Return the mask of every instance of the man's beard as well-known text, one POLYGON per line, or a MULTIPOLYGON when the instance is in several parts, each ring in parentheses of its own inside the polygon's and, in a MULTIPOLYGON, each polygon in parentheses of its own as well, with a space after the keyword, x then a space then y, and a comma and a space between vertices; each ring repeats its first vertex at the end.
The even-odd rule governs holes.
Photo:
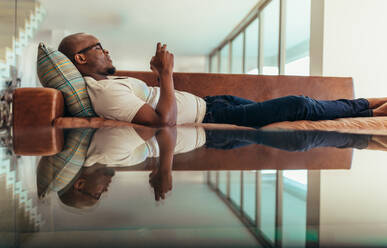
POLYGON ((112 75, 116 72, 116 68, 115 67, 111 67, 107 69, 107 71, 108 75, 112 75))

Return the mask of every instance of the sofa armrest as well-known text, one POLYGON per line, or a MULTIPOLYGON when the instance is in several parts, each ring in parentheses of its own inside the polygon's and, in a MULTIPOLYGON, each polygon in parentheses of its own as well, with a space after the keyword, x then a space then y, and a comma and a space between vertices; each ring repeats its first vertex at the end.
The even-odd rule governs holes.
POLYGON ((14 91, 12 104, 13 122, 13 148, 15 153, 19 155, 51 155, 60 152, 63 146, 63 135, 62 130, 54 127, 53 123, 56 118, 63 116, 64 108, 64 103, 62 93, 58 90, 47 88, 19 88, 14 91))

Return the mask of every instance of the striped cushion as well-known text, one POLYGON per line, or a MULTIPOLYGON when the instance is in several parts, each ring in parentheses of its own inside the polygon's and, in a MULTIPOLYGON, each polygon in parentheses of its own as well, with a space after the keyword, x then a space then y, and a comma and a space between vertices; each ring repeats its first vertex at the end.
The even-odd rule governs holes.
POLYGON ((49 191, 57 192, 70 185, 75 180, 83 165, 87 154, 88 147, 95 130, 90 128, 84 129, 72 129, 66 134, 65 138, 64 149, 58 154, 51 156, 42 157, 39 163, 37 171, 37 178, 38 194, 40 198, 44 197, 49 191))
POLYGON ((86 84, 81 74, 69 59, 59 51, 48 48, 42 43, 40 43, 38 49, 37 71, 41 84, 45 87, 54 88, 60 90, 63 94, 68 113, 73 116, 80 117, 92 117, 96 115, 92 107, 90 99, 86 89, 86 84))

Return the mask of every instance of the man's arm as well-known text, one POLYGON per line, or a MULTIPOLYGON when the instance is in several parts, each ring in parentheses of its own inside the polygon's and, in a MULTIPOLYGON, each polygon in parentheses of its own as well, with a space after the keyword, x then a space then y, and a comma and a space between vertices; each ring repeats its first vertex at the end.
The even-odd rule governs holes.
POLYGON ((154 189, 155 199, 157 201, 161 199, 165 199, 165 194, 171 190, 172 190, 172 168, 173 162, 174 150, 176 143, 176 127, 169 127, 160 129, 157 133, 156 136, 160 151, 159 166, 156 166, 152 172, 149 176, 150 177, 149 181, 151 185, 154 189))
POLYGON ((174 91, 173 74, 173 69, 174 59, 173 54, 169 53, 166 49, 165 43, 161 48, 161 43, 157 43, 156 55, 152 58, 151 63, 151 69, 159 74, 160 82, 160 97, 157 105, 155 110, 148 104, 144 104, 139 110, 134 117, 132 122, 134 123, 151 126, 174 126, 176 123, 177 113, 177 109, 175 95, 174 91))
POLYGON ((148 141, 150 139, 154 136, 155 136, 157 129, 149 127, 137 127, 135 126, 133 127, 136 132, 144 141, 148 141))

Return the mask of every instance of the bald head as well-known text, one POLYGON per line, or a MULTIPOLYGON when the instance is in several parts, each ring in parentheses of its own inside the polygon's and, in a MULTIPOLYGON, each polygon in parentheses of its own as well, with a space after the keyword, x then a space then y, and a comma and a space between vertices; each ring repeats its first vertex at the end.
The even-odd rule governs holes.
POLYGON ((74 64, 83 76, 88 76, 92 77, 97 80, 106 79, 108 75, 114 74, 115 68, 112 63, 108 50, 102 48, 102 46, 97 38, 92 35, 84 33, 77 33, 65 37, 61 42, 58 48, 58 50, 68 57, 74 64))
POLYGON ((81 208, 90 207, 96 204, 103 193, 106 192, 111 181, 111 180, 115 173, 114 169, 101 164, 94 164, 93 166, 87 167, 82 167, 79 177, 75 180, 73 180, 72 184, 67 187, 59 192, 58 193, 59 198, 65 205, 76 208, 81 208))
POLYGON ((61 42, 59 45, 58 50, 68 57, 70 60, 74 61, 73 55, 77 52, 76 48, 78 43, 79 44, 86 36, 89 36, 84 33, 77 33, 65 37, 61 42))

